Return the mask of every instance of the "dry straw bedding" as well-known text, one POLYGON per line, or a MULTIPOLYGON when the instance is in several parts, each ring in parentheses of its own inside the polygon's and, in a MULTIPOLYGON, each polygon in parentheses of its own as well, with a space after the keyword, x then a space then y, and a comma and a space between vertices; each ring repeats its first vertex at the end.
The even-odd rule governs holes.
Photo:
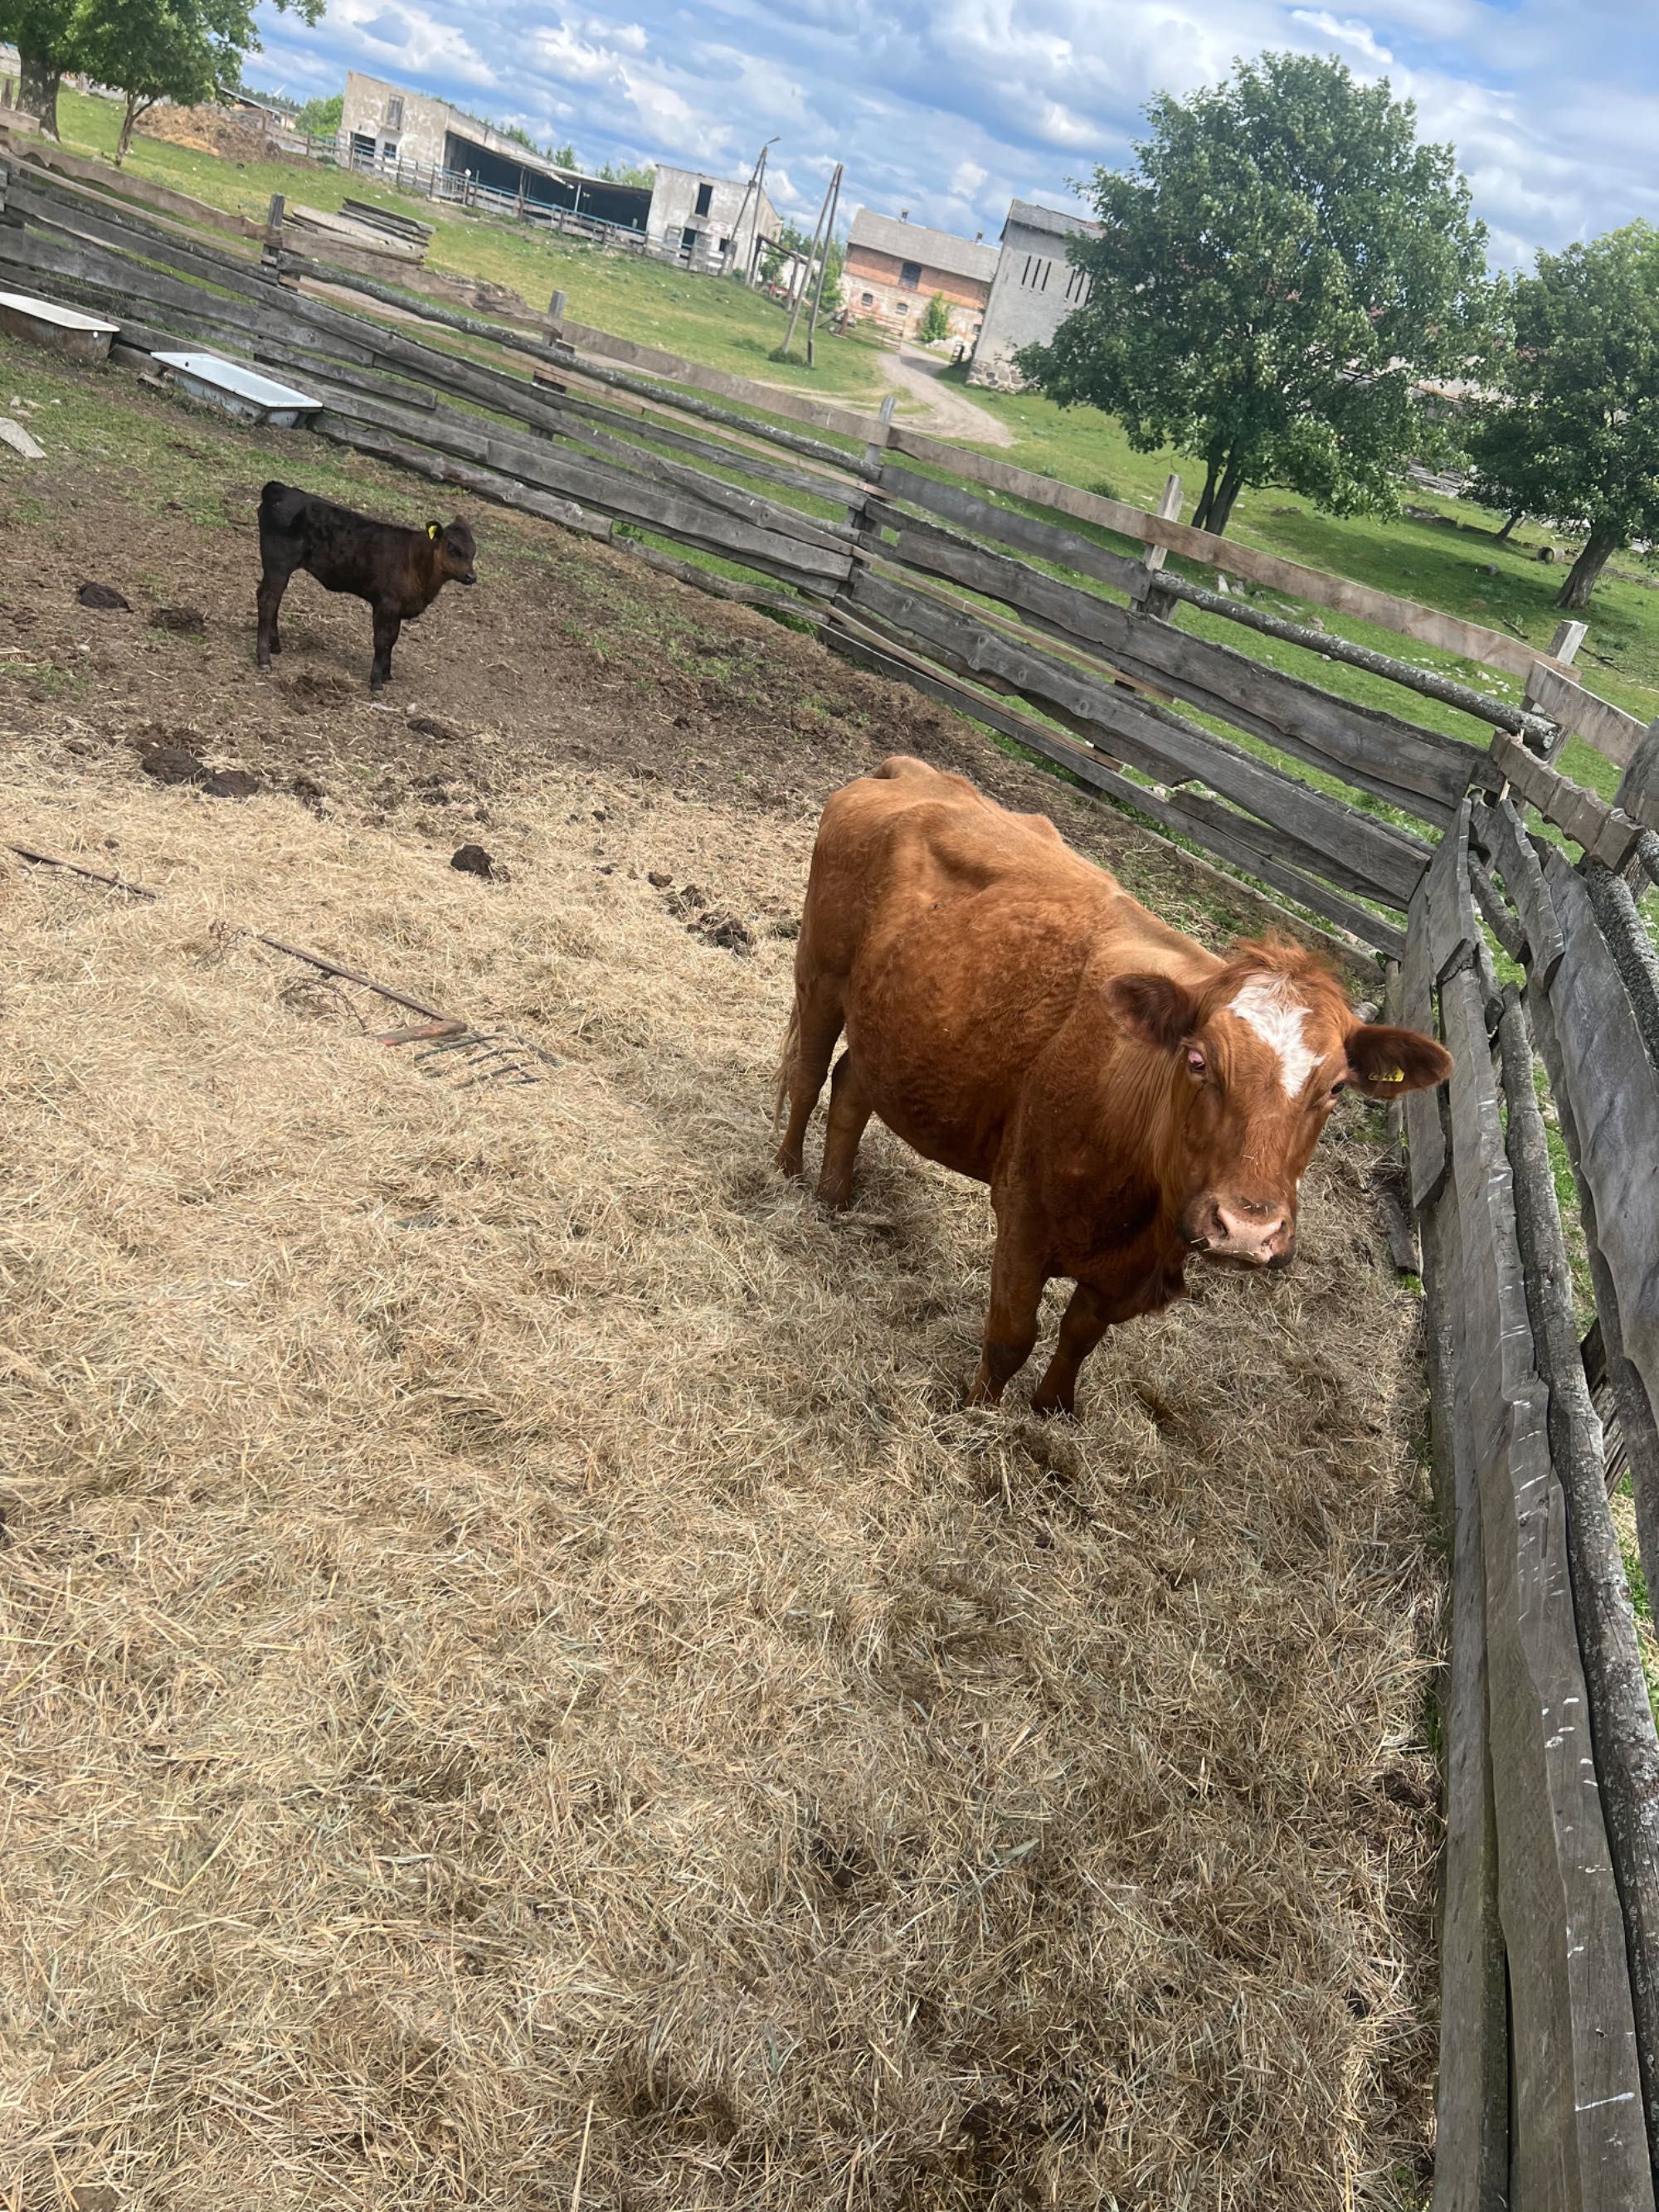
POLYGON ((791 945, 769 921, 799 906, 811 828, 582 779, 521 791, 491 829, 509 884, 459 878, 419 828, 319 821, 287 797, 234 808, 143 784, 128 760, 24 775, 9 818, 94 862, 112 829, 123 871, 167 892, 153 908, 37 871, 4 875, 0 1376, 7 1790, 0 1860, 0 2204, 35 2212, 99 2184, 133 2207, 893 2208, 1397 2208, 1420 2203, 1431 2069, 1432 1767, 1423 1745, 1437 1593, 1425 1549, 1413 1304, 1388 1271, 1364 1181, 1375 1157, 1358 1113, 1334 1126, 1309 1182, 1301 1261, 1282 1280, 1209 1280, 1200 1302, 1113 1335, 1091 1363, 1075 1429, 960 1409, 988 1287, 984 1197, 871 1131, 857 1210, 833 1221, 768 1170, 767 1092, 787 1006, 791 945), (534 1090, 450 1091, 362 1033, 397 1019, 227 932, 244 918, 551 1046, 566 1063, 534 1090), (644 878, 665 853, 757 930, 747 958, 700 942, 644 878), (591 807, 605 805, 612 873, 596 866, 591 807))

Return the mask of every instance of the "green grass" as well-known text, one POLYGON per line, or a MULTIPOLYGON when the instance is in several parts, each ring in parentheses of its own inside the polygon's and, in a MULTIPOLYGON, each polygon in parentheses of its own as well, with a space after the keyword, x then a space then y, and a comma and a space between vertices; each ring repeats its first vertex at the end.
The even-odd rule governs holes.
MULTIPOLYGON (((562 241, 545 231, 499 218, 440 212, 440 204, 393 191, 349 171, 305 161, 235 161, 139 134, 134 137, 125 167, 131 173, 234 212, 264 220, 272 192, 329 211, 348 198, 400 209, 435 227, 427 260, 436 270, 503 284, 520 293, 534 311, 544 310, 554 289, 566 291, 568 315, 620 337, 682 355, 715 368, 833 399, 875 399, 884 388, 874 349, 854 340, 820 334, 815 343, 816 368, 769 358, 786 332, 787 312, 740 283, 697 276, 637 257, 562 241)), ((66 149, 113 158, 120 110, 115 101, 79 94, 65 87, 59 95, 59 120, 66 149)), ((795 351, 804 345, 804 321, 796 332, 795 351)))

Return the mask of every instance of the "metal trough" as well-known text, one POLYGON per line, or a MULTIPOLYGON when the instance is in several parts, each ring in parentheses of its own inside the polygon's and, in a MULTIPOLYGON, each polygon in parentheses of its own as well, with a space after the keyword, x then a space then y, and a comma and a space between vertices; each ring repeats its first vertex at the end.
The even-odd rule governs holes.
POLYGON ((111 343, 120 327, 56 302, 18 293, 0 292, 0 330, 85 366, 106 362, 111 343))
POLYGON ((206 352, 158 352, 152 357, 170 371, 173 380, 188 394, 239 418, 279 427, 294 427, 320 409, 323 403, 249 368, 206 352))

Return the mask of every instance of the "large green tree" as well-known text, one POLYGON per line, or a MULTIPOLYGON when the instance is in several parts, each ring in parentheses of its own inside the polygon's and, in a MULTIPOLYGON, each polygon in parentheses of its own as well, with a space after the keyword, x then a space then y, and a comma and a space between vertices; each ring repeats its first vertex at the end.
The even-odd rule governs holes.
MULTIPOLYGON (((244 56, 259 48, 253 0, 0 0, 0 36, 17 45, 21 65, 20 102, 52 137, 58 136, 57 97, 63 75, 77 71, 125 94, 125 106, 117 158, 123 160, 137 117, 161 99, 191 104, 210 98, 217 86, 237 84, 244 56)), ((326 0, 276 0, 279 9, 292 9, 309 24, 320 19, 326 0)))
POLYGON ((1246 484, 1281 483, 1334 512, 1392 511, 1403 460, 1434 441, 1413 388, 1425 374, 1464 374, 1485 355, 1494 296, 1486 268, 1486 240, 1450 149, 1418 142, 1414 106, 1356 78, 1340 60, 1277 52, 1240 65, 1224 84, 1149 104, 1150 137, 1137 145, 1133 171, 1097 170, 1091 191, 1100 228, 1072 240, 1069 255, 1091 280, 1086 299, 1064 319, 1052 342, 1019 355, 1020 368, 1061 405, 1090 404, 1117 416, 1139 452, 1171 445, 1203 460, 1206 475, 1195 523, 1222 532, 1246 484))
POLYGON ((1586 540, 1557 599, 1563 610, 1583 609, 1608 558, 1634 538, 1659 539, 1659 231, 1639 222, 1557 254, 1538 253, 1534 274, 1516 279, 1513 288, 1514 345, 1506 361, 1503 394, 1480 407, 1468 441, 1476 496, 1491 504, 1547 518, 1561 528, 1585 530, 1586 540))

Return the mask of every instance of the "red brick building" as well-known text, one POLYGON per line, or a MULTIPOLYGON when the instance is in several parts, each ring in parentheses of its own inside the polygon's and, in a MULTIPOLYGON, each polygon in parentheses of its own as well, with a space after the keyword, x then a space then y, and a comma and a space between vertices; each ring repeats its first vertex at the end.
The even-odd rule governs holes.
POLYGON ((896 336, 913 335, 921 325, 930 300, 937 295, 946 300, 951 336, 971 345, 977 335, 998 264, 998 249, 923 226, 860 209, 851 225, 842 289, 848 320, 874 322, 896 336))

